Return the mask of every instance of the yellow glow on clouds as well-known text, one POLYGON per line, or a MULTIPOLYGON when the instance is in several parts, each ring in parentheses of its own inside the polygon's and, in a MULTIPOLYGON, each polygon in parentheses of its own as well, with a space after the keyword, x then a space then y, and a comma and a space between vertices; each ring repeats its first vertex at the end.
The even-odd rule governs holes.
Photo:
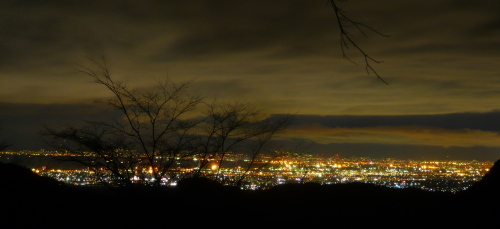
POLYGON ((296 137, 307 138, 323 144, 334 143, 367 143, 390 144, 430 145, 449 147, 455 146, 464 147, 479 146, 500 147, 500 133, 491 131, 487 131, 466 129, 448 129, 435 127, 417 126, 392 126, 347 128, 345 127, 327 127, 316 125, 308 125, 304 126, 287 128, 286 136, 291 137, 296 137))

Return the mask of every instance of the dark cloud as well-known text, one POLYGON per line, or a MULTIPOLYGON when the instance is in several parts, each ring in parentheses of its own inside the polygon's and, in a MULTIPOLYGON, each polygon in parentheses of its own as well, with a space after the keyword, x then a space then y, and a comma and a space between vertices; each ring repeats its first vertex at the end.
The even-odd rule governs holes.
MULTIPOLYGON (((315 124, 324 127, 345 127, 349 128, 364 127, 377 127, 400 126, 429 126, 448 129, 470 129, 488 131, 500 131, 500 123, 497 121, 500 120, 500 110, 494 110, 494 111, 482 113, 476 113, 472 112, 464 113, 439 114, 427 115, 376 115, 366 116, 344 115, 318 116, 320 115, 297 115, 293 124, 295 126, 308 125, 315 124)), ((276 117, 280 117, 278 114, 276 117)))
POLYGON ((472 36, 477 36, 481 37, 490 38, 497 36, 500 32, 500 25, 499 27, 500 21, 500 15, 499 17, 497 13, 497 17, 488 21, 483 22, 474 28, 470 29, 469 34, 472 36))
POLYGON ((408 145, 386 144, 362 143, 351 144, 345 143, 338 143, 336 144, 315 144, 310 147, 308 151, 331 157, 338 155, 342 158, 354 156, 359 157, 384 158, 391 158, 415 160, 468 160, 491 161, 496 161, 500 156, 500 147, 485 147, 481 146, 471 147, 447 147, 423 145, 408 145))
POLYGON ((229 80, 225 81, 221 80, 200 80, 193 83, 191 88, 193 92, 204 96, 208 99, 214 99, 235 100, 230 98, 235 95, 238 95, 238 98, 243 98, 249 94, 251 90, 249 87, 245 86, 241 80, 229 80))
MULTIPOLYGON (((272 1, 257 1, 232 3, 215 1, 217 3, 207 2, 199 7, 199 11, 191 18, 182 22, 186 32, 175 41, 167 46, 163 52, 159 53, 159 57, 165 56, 167 60, 178 60, 171 58, 190 59, 202 59, 216 55, 227 55, 264 50, 274 50, 272 55, 278 55, 291 57, 299 55, 314 55, 324 51, 324 46, 310 46, 311 42, 324 41, 334 37, 331 23, 332 15, 330 9, 321 4, 312 4, 301 1, 290 1, 285 4, 272 1)), ((187 15, 177 15, 186 17, 187 15)))
MULTIPOLYGON (((272 114, 293 112, 312 115, 297 115, 296 125, 316 123, 326 129, 345 128, 334 133, 357 129, 353 136, 363 135, 358 142, 371 137, 391 135, 389 142, 399 140, 422 143, 425 137, 407 130, 392 128, 382 130, 374 127, 425 126, 433 127, 434 136, 445 132, 456 141, 468 136, 476 136, 482 144, 500 130, 498 108, 500 81, 497 65, 500 45, 499 1, 489 0, 479 2, 439 0, 428 2, 381 0, 338 1, 352 19, 368 25, 389 36, 385 38, 369 31, 367 38, 351 29, 355 39, 370 56, 385 62, 372 65, 392 86, 386 87, 365 72, 363 60, 352 47, 347 54, 357 65, 342 58, 337 25, 333 11, 327 1, 294 0, 290 1, 225 1, 219 0, 191 1, 13 1, 0 1, 0 93, 2 129, 18 148, 33 145, 30 141, 36 141, 35 133, 43 123, 59 125, 89 118, 106 118, 109 114, 97 106, 83 104, 109 95, 105 88, 89 86, 88 79, 77 75, 73 69, 86 60, 82 56, 96 57, 103 51, 110 59, 113 77, 130 83, 131 87, 148 88, 160 77, 167 75, 178 81, 197 79, 191 88, 210 99, 213 95, 222 100, 254 100, 272 114), (481 130, 474 135, 466 133, 465 129, 481 130)), ((439 144, 446 144, 445 138, 439 144)))
MULTIPOLYGON (((196 59, 249 51, 279 46, 289 53, 293 50, 305 54, 312 48, 308 43, 315 41, 319 38, 333 35, 331 29, 331 10, 319 1, 313 4, 302 1, 290 1, 285 4, 275 1, 230 2, 224 1, 184 2, 160 1, 150 1, 146 3, 89 1, 83 2, 49 2, 28 3, 23 1, 9 3, 2 11, 1 34, 3 38, 2 47, 2 59, 10 61, 8 67, 20 61, 24 63, 37 62, 37 57, 48 53, 60 55, 66 52, 94 52, 104 49, 112 50, 120 48, 133 50, 143 48, 144 44, 159 38, 163 39, 165 43, 156 45, 152 58, 164 61, 177 61, 185 59, 196 59), (171 42, 165 39, 171 33, 171 42)), ((312 49, 323 50, 319 47, 312 49)))
POLYGON ((12 104, 0 103, 0 131, 2 140, 13 145, 8 149, 19 150, 36 150, 49 147, 44 143, 40 133, 47 127, 57 129, 66 127, 70 125, 75 126, 83 125, 87 121, 103 121, 121 117, 116 111, 109 109, 98 104, 50 104, 46 105, 38 104, 12 104))

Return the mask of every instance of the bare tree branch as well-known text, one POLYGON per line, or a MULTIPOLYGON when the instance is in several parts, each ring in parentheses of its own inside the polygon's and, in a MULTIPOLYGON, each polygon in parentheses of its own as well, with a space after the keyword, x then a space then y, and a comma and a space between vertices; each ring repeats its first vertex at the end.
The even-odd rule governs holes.
POLYGON ((236 150, 245 142, 252 141, 256 143, 250 156, 255 160, 260 154, 264 146, 274 134, 284 129, 288 122, 277 120, 270 121, 261 116, 261 112, 251 104, 237 102, 232 104, 204 103, 201 96, 188 94, 189 85, 192 81, 178 84, 168 79, 147 90, 132 89, 126 84, 112 78, 109 66, 104 56, 100 60, 90 59, 91 67, 81 66, 80 72, 91 78, 93 82, 107 89, 113 96, 104 102, 105 104, 121 113, 122 117, 108 121, 88 121, 85 127, 78 128, 72 127, 57 131, 49 128, 45 129, 45 136, 51 138, 49 142, 54 148, 68 152, 77 156, 67 158, 90 168, 94 173, 96 178, 115 185, 130 187, 137 183, 160 186, 162 181, 171 175, 177 162, 194 156, 199 159, 198 169, 193 172, 195 176, 208 176, 202 173, 210 163, 216 163, 218 169, 209 176, 222 182, 223 164, 228 154, 236 150), (204 112, 198 108, 204 105, 204 112), (106 174, 113 179, 107 180, 106 174))
POLYGON ((340 43, 343 57, 351 62, 357 64, 346 55, 346 49, 350 49, 351 46, 360 53, 363 57, 365 64, 365 68, 368 74, 372 73, 376 76, 378 80, 382 81, 384 84, 389 85, 379 74, 373 67, 371 63, 381 63, 381 61, 376 60, 365 52, 357 43, 353 38, 353 34, 348 30, 353 27, 356 31, 360 32, 363 36, 367 37, 365 30, 371 31, 381 36, 387 37, 388 36, 383 34, 369 26, 351 19, 347 16, 347 12, 341 9, 338 5, 337 0, 329 0, 334 10, 336 18, 340 32, 340 43))
MULTIPOLYGON (((92 160, 78 161, 97 170, 104 168, 115 176, 130 181, 134 176, 143 177, 149 172, 152 176, 156 186, 160 185, 160 180, 177 159, 176 154, 188 149, 183 144, 188 141, 189 131, 194 127, 187 117, 188 113, 194 110, 202 101, 202 97, 188 94, 187 90, 190 82, 177 84, 167 78, 164 82, 158 82, 158 86, 147 91, 130 89, 128 85, 112 78, 107 60, 103 54, 99 60, 88 58, 92 66, 82 66, 78 71, 92 78, 94 83, 103 86, 111 92, 113 96, 105 102, 110 107, 120 111, 123 116, 110 122, 86 122, 90 126, 82 129, 71 127, 65 130, 57 131, 47 129, 47 135, 52 136, 57 148, 65 150, 70 150, 75 153, 92 152, 95 156, 86 158, 92 160), (68 142, 74 143, 71 147, 68 142)), ((130 186, 130 182, 123 185, 130 186)))

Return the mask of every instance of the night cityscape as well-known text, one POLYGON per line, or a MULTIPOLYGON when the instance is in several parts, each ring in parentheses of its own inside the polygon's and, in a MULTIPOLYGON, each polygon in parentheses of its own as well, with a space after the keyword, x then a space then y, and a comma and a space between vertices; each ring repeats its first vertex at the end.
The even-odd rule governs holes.
POLYGON ((0 228, 366 228, 500 228, 500 103, 500 0, 473 1, 453 0, 418 1, 370 0, 273 0, 235 1, 214 0, 194 1, 149 0, 143 1, 47 1, 1 0, 0 5, 0 207, 0 228))
MULTIPOLYGON (((247 175, 246 182, 241 188, 250 190, 267 189, 277 185, 292 183, 300 183, 313 182, 321 184, 335 184, 357 182, 368 183, 393 188, 416 188, 428 191, 455 192, 465 190, 470 186, 481 179, 489 170, 493 166, 493 162, 465 161, 430 161, 400 160, 388 158, 382 159, 375 159, 359 157, 355 158, 341 158, 337 157, 329 158, 314 157, 310 155, 304 155, 299 158, 291 156, 267 156, 256 162, 258 168, 247 175)), ((37 174, 55 179, 59 181, 74 185, 99 185, 100 181, 92 176, 93 171, 88 168, 77 169, 78 165, 73 168, 60 169, 57 165, 57 157, 66 157, 64 153, 45 151, 35 152, 26 151, 22 152, 2 152, 0 158, 1 162, 8 162, 18 156, 30 157, 32 161, 39 157, 48 157, 55 158, 55 161, 45 161, 49 166, 34 162, 38 167, 30 168, 37 174)), ((211 177, 227 185, 231 185, 242 172, 242 166, 251 160, 243 155, 227 154, 223 169, 218 170, 220 174, 217 178, 217 166, 214 162, 203 171, 204 176, 211 177)), ((176 186, 177 182, 191 173, 198 164, 196 158, 185 158, 178 161, 176 166, 162 179, 162 186, 176 186)), ((135 183, 147 185, 151 183, 150 168, 143 168, 137 173, 146 175, 142 178, 136 175, 133 179, 135 183)))

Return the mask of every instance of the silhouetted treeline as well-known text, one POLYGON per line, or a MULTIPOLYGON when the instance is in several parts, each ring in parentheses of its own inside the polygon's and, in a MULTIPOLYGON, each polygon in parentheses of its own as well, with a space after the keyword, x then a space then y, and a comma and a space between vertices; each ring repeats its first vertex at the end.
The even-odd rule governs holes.
POLYGON ((199 227, 208 228, 299 228, 347 228, 374 227, 397 228, 496 228, 500 213, 498 208, 500 191, 499 160, 482 180, 465 191, 456 194, 440 192, 429 192, 418 189, 395 189, 361 183, 322 185, 314 183, 278 185, 268 190, 256 191, 244 191, 233 187, 225 186, 206 178, 190 178, 179 182, 177 187, 154 187, 115 188, 71 186, 35 174, 28 169, 11 164, 0 164, 0 187, 2 212, 1 221, 5 228, 191 228, 199 227))

